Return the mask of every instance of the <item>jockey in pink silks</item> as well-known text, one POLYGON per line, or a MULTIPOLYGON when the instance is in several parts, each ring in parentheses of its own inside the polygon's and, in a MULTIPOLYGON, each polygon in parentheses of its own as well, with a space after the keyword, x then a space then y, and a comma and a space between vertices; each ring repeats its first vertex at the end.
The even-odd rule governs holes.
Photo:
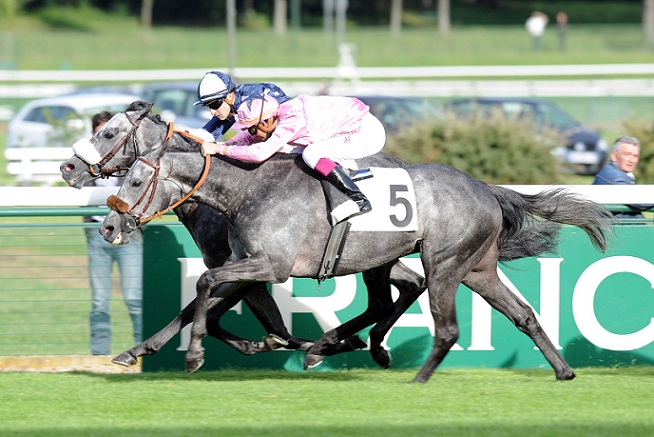
POLYGON ((238 121, 233 127, 243 130, 225 143, 205 142, 202 147, 203 154, 219 154, 248 162, 263 162, 288 145, 301 148, 303 161, 351 199, 331 211, 333 223, 337 223, 351 217, 368 212, 372 209, 369 201, 338 162, 362 158, 379 152, 385 144, 386 134, 382 123, 369 112, 369 107, 358 99, 349 97, 300 95, 280 105, 274 98, 267 94, 242 102, 237 111, 238 121))

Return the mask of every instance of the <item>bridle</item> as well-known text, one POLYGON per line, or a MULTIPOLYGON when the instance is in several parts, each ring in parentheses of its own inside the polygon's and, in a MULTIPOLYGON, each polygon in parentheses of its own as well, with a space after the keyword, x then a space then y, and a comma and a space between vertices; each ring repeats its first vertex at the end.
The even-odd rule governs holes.
POLYGON ((189 193, 188 193, 179 200, 162 211, 157 211, 153 214, 149 216, 143 217, 145 212, 150 206, 153 200, 160 180, 167 180, 169 177, 159 178, 160 168, 160 158, 154 163, 141 156, 136 157, 138 160, 151 167, 154 171, 152 176, 148 182, 143 193, 131 207, 125 201, 114 195, 110 195, 107 199, 107 206, 113 210, 121 214, 121 229, 132 232, 141 227, 148 222, 156 218, 160 218, 166 213, 174 209, 189 199, 202 185, 206 181, 210 168, 211 156, 206 154, 204 170, 199 180, 189 193), (145 202, 141 213, 136 214, 134 210, 145 202))
MULTIPOLYGON (((125 113, 126 118, 132 125, 131 129, 127 132, 115 146, 96 163, 92 164, 88 162, 82 157, 78 156, 83 161, 89 165, 89 173, 96 178, 106 178, 118 176, 123 176, 129 169, 129 167, 120 166, 105 168, 104 165, 112 159, 122 148, 124 154, 130 140, 134 152, 134 156, 138 158, 141 154, 136 136, 136 132, 143 120, 143 117, 133 120, 125 113)), ((168 125, 168 131, 164 143, 171 138, 174 131, 174 125, 171 121, 168 125)))

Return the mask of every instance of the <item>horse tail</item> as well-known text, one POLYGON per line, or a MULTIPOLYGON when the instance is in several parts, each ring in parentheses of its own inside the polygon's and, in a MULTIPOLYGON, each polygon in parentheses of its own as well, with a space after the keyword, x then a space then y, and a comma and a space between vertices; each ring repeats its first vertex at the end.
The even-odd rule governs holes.
POLYGON ((558 246, 557 239, 562 225, 577 226, 587 234, 595 248, 603 252, 607 250, 609 242, 614 237, 611 225, 615 222, 612 214, 600 204, 561 188, 546 190, 534 195, 522 194, 510 189, 494 185, 488 185, 501 207, 503 218, 503 227, 498 240, 500 261, 530 257, 553 251, 558 246))

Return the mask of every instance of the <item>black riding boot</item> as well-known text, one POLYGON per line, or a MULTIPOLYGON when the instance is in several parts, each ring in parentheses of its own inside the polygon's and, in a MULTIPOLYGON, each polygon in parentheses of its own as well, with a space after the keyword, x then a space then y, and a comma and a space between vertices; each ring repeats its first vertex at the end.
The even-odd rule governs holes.
POLYGON ((340 166, 336 166, 326 177, 326 180, 353 200, 358 208, 358 210, 350 211, 346 216, 337 218, 337 221, 341 221, 351 217, 371 211, 372 208, 370 203, 366 197, 348 175, 344 171, 340 166))

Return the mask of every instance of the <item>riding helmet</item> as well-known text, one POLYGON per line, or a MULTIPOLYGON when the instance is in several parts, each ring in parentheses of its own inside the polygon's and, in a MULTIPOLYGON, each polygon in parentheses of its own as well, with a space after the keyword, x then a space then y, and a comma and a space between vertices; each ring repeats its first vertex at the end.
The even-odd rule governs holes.
POLYGON ((198 100, 193 105, 205 105, 217 99, 225 98, 228 94, 234 90, 235 84, 232 78, 228 74, 217 71, 212 71, 206 73, 198 85, 198 100))

